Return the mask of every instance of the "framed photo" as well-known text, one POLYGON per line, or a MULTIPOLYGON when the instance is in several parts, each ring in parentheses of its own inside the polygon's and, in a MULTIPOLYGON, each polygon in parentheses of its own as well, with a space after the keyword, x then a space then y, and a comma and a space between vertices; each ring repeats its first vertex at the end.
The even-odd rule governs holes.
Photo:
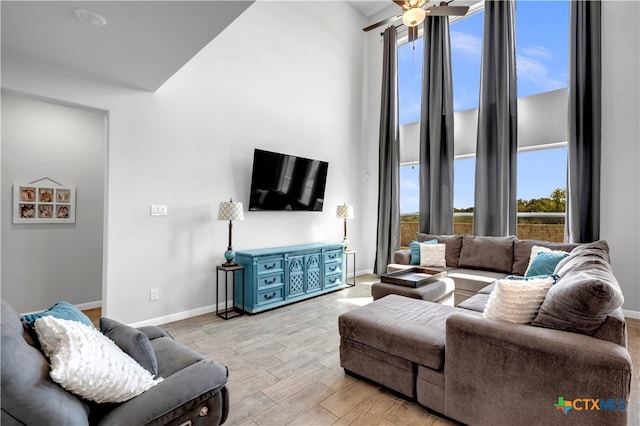
POLYGON ((13 223, 18 224, 41 223, 75 223, 75 187, 69 186, 60 186, 60 187, 43 182, 42 186, 34 183, 24 184, 18 183, 14 183, 13 188, 13 223))

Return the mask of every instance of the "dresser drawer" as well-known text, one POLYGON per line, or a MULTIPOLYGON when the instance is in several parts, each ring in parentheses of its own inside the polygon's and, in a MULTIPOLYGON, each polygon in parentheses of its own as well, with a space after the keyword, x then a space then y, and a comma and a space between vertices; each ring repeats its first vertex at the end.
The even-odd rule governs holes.
POLYGON ((258 260, 257 265, 257 274, 259 275, 266 274, 270 274, 278 272, 284 272, 284 262, 282 258, 278 257, 279 258, 263 259, 258 260))
POLYGON ((258 291, 258 296, 257 305, 269 304, 275 302, 284 300, 284 286, 274 286, 272 287, 264 288, 258 291))
POLYGON ((325 276, 325 288, 328 288, 342 284, 342 275, 341 273, 339 274, 332 275, 328 276, 325 276))
POLYGON ((329 263, 325 264, 325 276, 327 276, 337 274, 341 274, 342 272, 342 263, 343 262, 339 261, 337 262, 329 263))
POLYGON ((262 274, 257 277, 258 288, 269 286, 278 285, 283 285, 284 279, 284 272, 269 274, 262 274))
POLYGON ((342 261, 343 255, 343 250, 330 250, 325 253, 325 263, 328 263, 336 261, 342 261))

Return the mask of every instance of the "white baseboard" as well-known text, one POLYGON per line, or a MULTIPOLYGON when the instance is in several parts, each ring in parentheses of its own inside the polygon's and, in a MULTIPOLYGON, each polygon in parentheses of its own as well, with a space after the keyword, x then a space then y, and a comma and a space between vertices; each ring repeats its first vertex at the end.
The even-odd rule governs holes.
MULTIPOLYGON (((211 313, 216 311, 216 305, 210 305, 194 309, 154 318, 129 324, 127 325, 134 327, 138 327, 155 325, 156 326, 166 324, 172 322, 181 320, 200 315, 211 313)), ((224 310, 224 302, 219 305, 219 310, 224 310)), ((227 306, 233 306, 233 302, 229 301, 227 306)))
POLYGON ((75 304, 74 306, 81 310, 85 310, 99 308, 103 305, 102 304, 101 300, 97 300, 99 301, 87 302, 88 303, 75 304))
MULTIPOLYGON (((80 310, 84 310, 98 308, 102 306, 102 304, 101 300, 97 300, 99 301, 87 302, 88 303, 74 304, 75 308, 76 307, 80 310)), ((20 316, 28 315, 38 313, 45 311, 49 307, 34 311, 22 313, 20 313, 20 316)))
POLYGON ((623 308, 623 313, 625 317, 637 319, 640 319, 640 311, 624 310, 623 308))

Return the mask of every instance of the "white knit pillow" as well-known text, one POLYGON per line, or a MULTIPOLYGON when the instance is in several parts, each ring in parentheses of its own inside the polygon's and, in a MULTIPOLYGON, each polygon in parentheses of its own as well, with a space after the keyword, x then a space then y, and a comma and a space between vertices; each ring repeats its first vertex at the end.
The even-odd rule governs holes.
POLYGON ((529 324, 535 317, 548 291, 554 282, 552 277, 546 278, 539 278, 527 280, 510 280, 504 279, 496 281, 494 289, 490 295, 484 311, 483 316, 487 318, 502 320, 522 324, 529 324))
POLYGON ((107 402, 123 402, 140 394, 159 383, 162 379, 154 380, 152 375, 132 358, 125 353, 112 341, 97 330, 79 322, 61 319, 46 315, 35 322, 35 329, 44 352, 50 359, 51 368, 50 377, 65 389, 84 398, 100 403, 107 402))
POLYGON ((446 244, 420 244, 420 266, 435 267, 446 267, 446 261, 445 256, 446 244))

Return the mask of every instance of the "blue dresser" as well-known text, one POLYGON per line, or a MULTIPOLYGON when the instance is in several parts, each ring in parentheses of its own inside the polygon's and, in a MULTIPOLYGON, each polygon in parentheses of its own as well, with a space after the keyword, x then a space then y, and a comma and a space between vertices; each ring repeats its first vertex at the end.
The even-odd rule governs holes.
MULTIPOLYGON (((245 312, 256 313, 346 287, 345 281, 344 258, 344 246, 339 243, 316 243, 301 245, 259 249, 243 251, 237 251, 235 261, 245 267, 245 279, 244 283, 245 301, 245 312)), ((234 293, 234 305, 238 308, 242 309, 240 277, 238 275, 234 293)))

